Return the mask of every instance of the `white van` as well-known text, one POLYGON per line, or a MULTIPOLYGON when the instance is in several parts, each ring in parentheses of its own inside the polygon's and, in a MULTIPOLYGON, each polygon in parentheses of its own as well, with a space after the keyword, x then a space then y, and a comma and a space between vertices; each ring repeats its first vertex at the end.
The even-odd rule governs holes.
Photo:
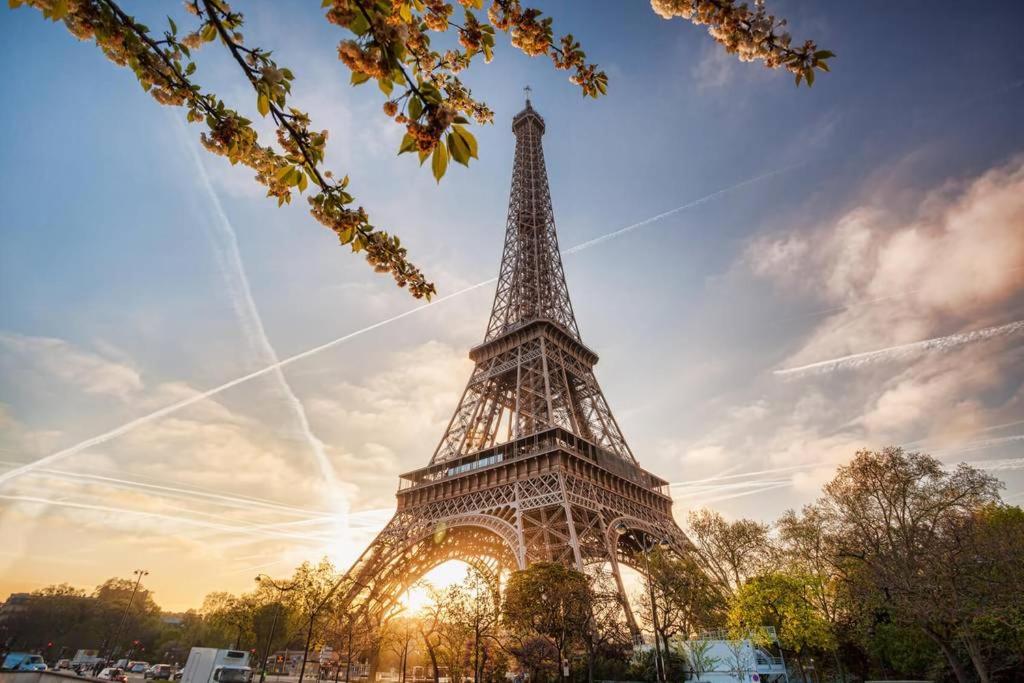
POLYGON ((249 653, 245 651, 193 647, 182 673, 181 683, 250 683, 252 678, 252 670, 249 665, 249 653))

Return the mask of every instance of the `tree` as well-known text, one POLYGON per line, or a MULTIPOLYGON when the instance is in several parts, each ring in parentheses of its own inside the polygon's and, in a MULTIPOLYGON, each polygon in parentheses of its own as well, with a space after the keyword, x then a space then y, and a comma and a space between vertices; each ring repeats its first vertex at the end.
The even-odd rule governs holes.
POLYGON ((704 509, 691 512, 688 518, 689 536, 697 548, 698 557, 704 570, 714 579, 724 596, 733 595, 747 579, 772 567, 774 563, 774 549, 769 537, 770 526, 745 518, 730 523, 715 511, 704 509))
MULTIPOLYGON (((163 105, 186 107, 188 121, 206 126, 200 140, 208 151, 249 167, 279 206, 311 187, 309 213, 355 252, 364 252, 370 265, 379 272, 388 272, 417 298, 433 296, 435 288, 409 259, 399 239, 373 226, 365 209, 354 205, 347 174, 341 181, 323 166, 328 132, 315 130, 308 115, 288 102, 295 73, 273 60, 271 50, 244 44, 244 18, 224 0, 187 0, 185 7, 194 17, 191 28, 180 32, 172 17, 161 34, 134 19, 113 0, 9 0, 12 7, 29 5, 53 21, 62 20, 74 37, 93 41, 114 64, 131 67, 141 86, 163 105), (195 52, 205 43, 218 41, 230 54, 251 89, 257 114, 271 119, 276 127, 277 146, 261 144, 251 122, 197 82, 195 52)), ((540 10, 522 7, 519 0, 495 0, 482 18, 483 0, 461 0, 463 19, 455 22, 453 3, 442 0, 323 0, 327 21, 346 31, 347 38, 337 48, 339 58, 350 71, 353 86, 374 79, 386 98, 382 111, 407 131, 398 153, 416 152, 421 164, 430 157, 432 173, 439 181, 451 159, 467 166, 478 154, 476 140, 467 127, 472 119, 480 124, 492 122, 493 114, 486 104, 476 100, 457 75, 481 56, 488 62, 493 58, 496 30, 509 34, 512 45, 531 56, 547 55, 557 69, 568 70, 585 97, 605 94, 608 76, 587 60, 580 43, 570 34, 555 39, 551 18, 543 18, 540 10), (431 47, 431 34, 439 34, 460 45, 441 52, 431 47)), ((832 52, 818 49, 812 40, 794 48, 782 28, 785 23, 766 13, 761 1, 752 9, 728 0, 652 0, 653 9, 664 18, 680 17, 707 27, 711 36, 743 61, 760 60, 769 68, 785 68, 811 86, 816 69, 827 71, 832 52)))
POLYGON ((303 679, 310 649, 314 644, 317 620, 325 611, 331 611, 332 601, 337 595, 344 578, 339 577, 333 565, 328 558, 324 557, 315 566, 308 561, 301 564, 294 572, 287 595, 295 610, 306 624, 306 629, 302 664, 300 669, 299 682, 303 679))
POLYGON ((213 592, 205 597, 202 608, 202 613, 208 625, 221 630, 223 635, 218 640, 219 644, 237 649, 254 641, 256 637, 254 622, 259 606, 254 595, 236 596, 226 592, 213 592))
POLYGON ((834 639, 828 623, 814 606, 812 595, 816 592, 815 579, 807 575, 778 572, 773 572, 751 578, 739 588, 730 605, 729 620, 730 629, 741 640, 753 635, 755 641, 763 626, 773 626, 776 630, 781 647, 795 655, 802 676, 805 680, 803 663, 804 657, 816 650, 831 651, 834 647, 834 639))
POLYGON ((698 683, 700 683, 702 675, 713 670, 720 663, 721 659, 711 654, 713 644, 711 641, 703 639, 692 639, 684 642, 684 653, 689 667, 698 683))
POLYGON ((386 625, 386 631, 383 637, 385 644, 398 657, 399 667, 399 683, 405 683, 410 654, 414 652, 419 633, 418 625, 414 618, 401 616, 393 619, 386 625))
POLYGON ((848 585, 843 580, 841 563, 837 563, 835 546, 829 532, 827 517, 816 506, 806 506, 799 514, 789 509, 776 523, 781 556, 787 571, 796 571, 810 578, 808 597, 812 605, 827 622, 832 633, 834 646, 831 651, 839 678, 845 683, 846 675, 839 653, 839 643, 843 632, 851 629, 849 609, 852 599, 848 585))
MULTIPOLYGON (((650 552, 649 563, 650 579, 654 597, 653 608, 657 610, 657 636, 668 652, 670 640, 677 636, 688 637, 701 629, 724 625, 725 615, 723 594, 718 584, 708 573, 704 571, 692 555, 682 556, 657 548, 650 552)), ((639 592, 640 618, 648 628, 654 629, 651 591, 644 590, 639 592)), ((672 669, 670 658, 666 656, 666 674, 670 676, 672 669)))
MULTIPOLYGON (((980 568, 998 562, 989 554, 980 565, 979 551, 965 543, 965 530, 971 529, 973 516, 983 509, 998 503, 998 480, 964 464, 948 473, 934 457, 919 453, 909 453, 893 446, 880 452, 859 451, 849 465, 840 467, 834 479, 825 486, 825 493, 817 505, 829 525, 838 564, 848 566, 847 575, 851 581, 859 581, 861 590, 875 591, 891 609, 891 614, 898 623, 919 628, 942 652, 959 683, 967 683, 971 678, 956 649, 962 641, 969 652, 977 647, 975 636, 966 626, 960 592, 972 586, 980 568)), ((988 673, 972 658, 978 677, 985 681, 988 673)))
MULTIPOLYGON (((504 602, 502 611, 505 622, 513 631, 528 637, 539 637, 547 641, 551 648, 551 653, 557 656, 556 666, 562 671, 562 663, 573 646, 584 644, 585 634, 591 618, 593 597, 587 577, 581 573, 558 563, 541 562, 533 564, 529 568, 512 573, 505 591, 504 602)), ((562 677, 567 678, 563 670, 562 677)))
POLYGON ((483 657, 483 649, 489 641, 496 637, 496 632, 501 616, 501 606, 496 576, 489 576, 476 568, 470 567, 465 580, 461 585, 452 586, 444 597, 445 620, 449 629, 455 631, 448 635, 454 649, 462 637, 462 629, 468 630, 471 638, 473 681, 482 681, 483 657))

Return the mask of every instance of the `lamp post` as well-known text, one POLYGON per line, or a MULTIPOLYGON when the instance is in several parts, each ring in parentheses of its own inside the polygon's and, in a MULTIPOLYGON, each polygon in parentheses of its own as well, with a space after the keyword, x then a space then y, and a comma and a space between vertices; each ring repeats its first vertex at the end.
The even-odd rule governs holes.
POLYGON ((267 661, 268 661, 271 647, 282 608, 282 602, 280 594, 294 589, 295 585, 282 586, 273 581, 270 577, 264 574, 260 574, 255 579, 257 583, 265 583, 276 589, 279 593, 277 604, 270 632, 261 663, 260 683, 265 683, 267 661))
MULTIPOLYGON (((670 545, 668 539, 663 537, 659 539, 645 532, 640 537, 622 521, 614 528, 619 535, 628 535, 640 549, 644 557, 645 563, 645 573, 650 602, 654 644, 655 648, 655 658, 656 680, 661 681, 667 680, 665 663, 662 656, 659 638, 659 627, 655 593, 653 581, 650 571, 649 554, 655 547, 666 548, 670 545)), ((666 651, 669 644, 665 643, 666 651)))
POLYGON ((124 611, 110 649, 105 660, 106 665, 110 665, 110 657, 117 650, 122 631, 126 622, 129 612, 140 585, 142 578, 150 573, 146 570, 138 569, 132 572, 137 577, 129 600, 124 611))

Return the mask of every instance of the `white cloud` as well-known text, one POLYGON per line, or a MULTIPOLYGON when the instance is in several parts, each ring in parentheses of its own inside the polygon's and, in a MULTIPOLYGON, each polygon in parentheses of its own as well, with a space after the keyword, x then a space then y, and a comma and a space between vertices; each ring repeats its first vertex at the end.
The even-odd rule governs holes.
POLYGON ((23 335, 11 332, 1 332, 0 337, 0 346, 4 349, 0 361, 3 365, 4 376, 13 384, 20 386, 33 386, 39 380, 61 389, 77 389, 89 394, 111 396, 125 401, 136 394, 143 386, 139 371, 129 365, 76 347, 61 339, 23 335))

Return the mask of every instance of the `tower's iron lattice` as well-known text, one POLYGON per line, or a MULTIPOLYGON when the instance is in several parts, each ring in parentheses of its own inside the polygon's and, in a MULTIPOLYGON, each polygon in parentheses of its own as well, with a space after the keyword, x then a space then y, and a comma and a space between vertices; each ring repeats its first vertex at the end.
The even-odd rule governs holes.
POLYGON ((677 552, 684 553, 690 544, 673 519, 667 482, 642 469, 628 446, 593 373, 599 356, 582 342, 563 273, 541 141, 545 123, 527 99, 526 108, 513 119, 516 147, 504 249, 495 298, 484 341, 468 353, 476 364, 454 414, 427 467, 401 475, 396 514, 349 571, 346 601, 378 614, 389 610, 412 583, 438 564, 457 558, 489 572, 523 568, 535 561, 560 561, 584 570, 599 564, 615 577, 628 624, 636 637, 640 633, 624 592, 620 563, 640 569, 636 536, 647 534, 666 539, 677 552), (619 534, 623 525, 635 533, 619 534))

